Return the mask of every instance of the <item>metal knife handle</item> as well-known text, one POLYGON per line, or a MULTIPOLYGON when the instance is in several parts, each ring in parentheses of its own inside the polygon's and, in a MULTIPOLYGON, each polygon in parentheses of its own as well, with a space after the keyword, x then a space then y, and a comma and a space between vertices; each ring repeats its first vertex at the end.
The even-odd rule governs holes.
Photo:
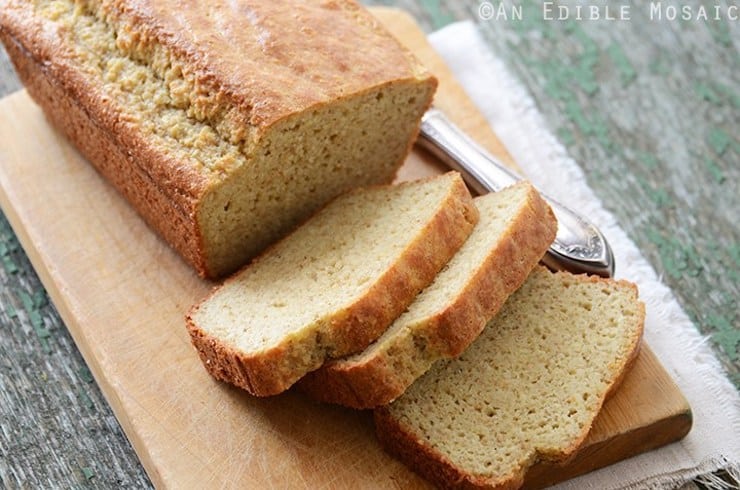
MULTIPOLYGON (((479 193, 495 192, 520 180, 520 176, 506 167, 476 143, 456 126, 439 110, 432 108, 426 112, 422 119, 418 144, 428 150, 453 169, 460 172, 470 187, 479 193)), ((547 266, 556 269, 563 269, 578 273, 588 273, 608 277, 613 276, 615 264, 613 254, 605 238, 595 226, 578 214, 543 194, 543 197, 551 207, 558 221, 557 235, 543 261, 547 266)))

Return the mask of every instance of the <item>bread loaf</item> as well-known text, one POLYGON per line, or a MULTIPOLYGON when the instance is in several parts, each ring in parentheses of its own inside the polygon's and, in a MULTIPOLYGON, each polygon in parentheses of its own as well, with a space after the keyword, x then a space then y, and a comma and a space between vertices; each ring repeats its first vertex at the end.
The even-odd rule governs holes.
POLYGON ((378 340, 361 353, 329 362, 300 380, 300 387, 316 399, 357 408, 370 408, 388 403, 400 395, 438 359, 457 356, 476 338, 512 292, 519 288, 554 239, 557 223, 551 210, 531 185, 523 182, 501 191, 476 198, 475 202, 480 214, 480 220, 466 242, 434 280, 378 340))
POLYGON ((187 320, 192 340, 209 372, 217 378, 232 383, 260 396, 279 394, 308 372, 317 368, 328 359, 360 351, 377 338, 434 277, 470 234, 478 218, 478 212, 459 174, 453 172, 439 177, 397 185, 364 188, 339 197, 295 231, 227 281, 210 296, 192 310, 187 320))
POLYGON ((361 7, 350 0, 322 1, 217 0, 200 2, 166 0, 3 0, 0 10, 0 35, 23 83, 48 117, 202 276, 219 277, 234 270, 343 191, 361 185, 392 181, 416 134, 420 117, 429 104, 437 82, 361 7))
POLYGON ((513 294, 480 336, 458 359, 439 362, 392 404, 375 410, 376 432, 384 447, 422 475, 441 487, 492 488, 519 488, 528 468, 538 459, 564 461, 575 453, 583 442, 608 393, 617 385, 637 354, 644 322, 644 305, 638 300, 636 287, 631 283, 536 269, 521 288, 513 294))

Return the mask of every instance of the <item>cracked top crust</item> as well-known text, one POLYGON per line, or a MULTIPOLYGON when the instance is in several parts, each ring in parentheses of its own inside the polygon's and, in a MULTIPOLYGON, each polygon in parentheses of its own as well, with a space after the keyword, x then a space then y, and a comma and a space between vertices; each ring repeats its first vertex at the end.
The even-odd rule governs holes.
POLYGON ((352 1, 271 2, 248 0, 221 0, 205 2, 190 0, 103 0, 106 10, 129 18, 132 25, 192 64, 200 78, 213 82, 249 116, 249 122, 256 126, 266 126, 288 115, 315 105, 400 79, 414 79, 425 72, 410 54, 366 11, 352 1))

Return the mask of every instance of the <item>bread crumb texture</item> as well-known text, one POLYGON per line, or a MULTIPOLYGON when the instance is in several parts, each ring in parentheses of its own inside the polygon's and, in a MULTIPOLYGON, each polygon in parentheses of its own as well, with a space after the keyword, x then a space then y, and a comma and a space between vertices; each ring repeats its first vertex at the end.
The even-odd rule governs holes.
POLYGON ((52 64, 62 78, 71 66, 75 79, 101 92, 116 120, 106 131, 135 133, 148 147, 126 149, 149 174, 147 157, 174 162, 167 178, 158 182, 166 195, 195 192, 196 210, 178 209, 196 222, 205 266, 197 266, 207 276, 218 277, 233 271, 339 194, 357 186, 390 182, 412 145, 421 115, 429 105, 437 82, 363 9, 353 2, 297 2, 287 5, 264 2, 193 2, 184 9, 175 1, 66 0, 34 0, 30 3, 10 1, 8 19, 22 19, 48 43, 52 59, 38 61, 52 64), (198 189, 183 190, 177 182, 195 172, 206 184, 198 189))
POLYGON ((286 238, 270 248, 268 252, 230 279, 212 295, 194 309, 190 316, 190 330, 197 348, 216 376, 241 386, 256 394, 267 395, 284 390, 307 372, 317 368, 326 360, 361 350, 378 337, 459 248, 472 230, 479 216, 459 174, 450 173, 431 180, 361 189, 341 196, 286 238), (232 371, 228 359, 239 359, 242 368, 232 371))
POLYGON ((393 403, 376 411, 376 426, 379 439, 389 450, 432 481, 443 486, 465 485, 490 488, 515 488, 522 484, 525 471, 538 459, 562 461, 574 453, 585 438, 607 394, 637 352, 644 322, 644 306, 637 298, 636 288, 631 283, 547 271, 539 267, 509 300, 480 336, 458 359, 439 362, 393 403))
POLYGON ((370 408, 388 403, 397 397, 437 360, 457 356, 478 336, 488 322, 501 307, 508 296, 520 286, 545 252, 554 238, 557 225, 551 210, 530 183, 522 182, 501 191, 477 197, 475 203, 480 215, 480 220, 465 243, 429 286, 418 295, 407 309, 378 340, 361 353, 328 363, 305 377, 300 386, 314 398, 357 408, 370 408))

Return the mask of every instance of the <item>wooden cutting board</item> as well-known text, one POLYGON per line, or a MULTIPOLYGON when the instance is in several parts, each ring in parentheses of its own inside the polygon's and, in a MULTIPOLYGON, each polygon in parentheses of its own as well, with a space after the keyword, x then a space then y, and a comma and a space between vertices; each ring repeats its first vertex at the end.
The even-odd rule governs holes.
MULTIPOLYGON (((198 278, 138 217, 58 133, 53 130, 24 91, 0 100, 0 203, 43 282, 155 485, 162 488, 261 487, 419 488, 427 484, 381 450, 374 437, 370 413, 317 404, 292 391, 277 397, 261 400, 209 378, 190 343, 183 319, 185 311, 214 285, 198 278)), ((538 466, 530 472, 529 485, 535 487, 559 481, 681 438, 691 427, 691 413, 687 402, 647 346, 618 392, 608 401, 583 450, 566 467, 538 466)), ((511 164, 511 159, 410 18, 396 10, 377 9, 379 18, 437 74, 441 84, 435 103, 493 153, 511 164)), ((398 178, 409 179, 444 170, 422 152, 413 152, 398 178)))

